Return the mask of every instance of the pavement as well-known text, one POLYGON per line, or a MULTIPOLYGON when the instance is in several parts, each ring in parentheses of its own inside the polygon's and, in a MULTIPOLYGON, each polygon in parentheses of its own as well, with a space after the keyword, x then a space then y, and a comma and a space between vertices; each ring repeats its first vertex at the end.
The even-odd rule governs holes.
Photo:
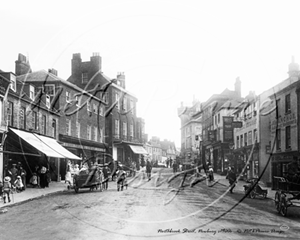
MULTIPOLYGON (((4 208, 9 207, 23 203, 35 199, 53 194, 60 192, 66 191, 70 191, 67 188, 67 184, 63 181, 59 182, 52 182, 50 183, 48 188, 31 188, 27 187, 25 191, 18 193, 13 193, 11 197, 11 201, 9 204, 8 202, 4 204, 3 200, 1 197, 0 202, 0 213, 3 212, 4 208)), ((225 186, 229 186, 229 183, 225 176, 220 175, 218 174, 214 174, 214 177, 216 184, 221 184, 225 186)), ((243 185, 247 184, 245 181, 241 180, 237 182, 236 187, 235 187, 233 192, 242 193, 244 193, 244 189, 243 185)), ((275 191, 270 188, 265 187, 261 184, 260 184, 263 189, 267 189, 268 193, 267 197, 273 199, 275 199, 275 195, 276 191, 275 191)))

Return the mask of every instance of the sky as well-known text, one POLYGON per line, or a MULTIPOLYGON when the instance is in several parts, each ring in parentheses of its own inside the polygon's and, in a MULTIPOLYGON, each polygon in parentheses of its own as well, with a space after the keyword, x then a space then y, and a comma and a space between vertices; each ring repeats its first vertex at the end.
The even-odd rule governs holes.
POLYGON ((52 68, 56 69, 60 78, 67 79, 71 73, 71 61, 73 53, 81 53, 82 61, 88 61, 95 51, 102 57, 102 71, 108 77, 115 78, 118 72, 124 72, 126 79, 126 89, 138 97, 137 115, 145 119, 145 131, 150 137, 155 136, 175 142, 176 146, 180 148, 180 120, 177 115, 177 109, 182 102, 186 105, 197 99, 204 103, 212 94, 220 93, 226 88, 233 91, 236 78, 239 77, 242 83, 242 96, 246 96, 251 90, 259 94, 287 78, 288 65, 293 55, 300 64, 299 1, 257 1, 171 0, 94 0, 76 1, 62 0, 43 1, 39 0, 16 1, 12 0, 1 3, 0 24, 1 28, 0 47, 0 70, 14 72, 18 53, 28 56, 33 71, 52 68))

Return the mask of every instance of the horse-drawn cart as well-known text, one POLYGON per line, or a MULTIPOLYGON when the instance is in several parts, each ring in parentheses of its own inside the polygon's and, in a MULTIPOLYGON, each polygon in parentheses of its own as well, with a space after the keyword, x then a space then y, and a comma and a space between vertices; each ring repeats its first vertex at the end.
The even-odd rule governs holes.
POLYGON ((93 169, 79 172, 79 174, 74 175, 73 180, 73 187, 76 193, 80 192, 79 191, 79 188, 89 188, 91 191, 95 189, 97 190, 99 188, 101 192, 102 190, 102 182, 101 175, 99 171, 95 166, 93 169))
POLYGON ((287 211, 289 207, 300 207, 300 184, 297 182, 292 182, 287 179, 288 178, 282 177, 273 177, 275 178, 273 179, 277 181, 277 190, 275 196, 275 206, 278 212, 279 213, 283 216, 287 216, 287 211))

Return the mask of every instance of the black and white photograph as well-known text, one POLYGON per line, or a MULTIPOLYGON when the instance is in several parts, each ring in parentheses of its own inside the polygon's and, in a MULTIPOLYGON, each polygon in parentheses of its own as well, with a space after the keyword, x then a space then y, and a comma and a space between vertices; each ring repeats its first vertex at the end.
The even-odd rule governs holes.
POLYGON ((244 239, 299 239, 300 231, 300 0, 254 0, 78 0, 13 0, 0 3, 0 240, 149 240, 244 239))

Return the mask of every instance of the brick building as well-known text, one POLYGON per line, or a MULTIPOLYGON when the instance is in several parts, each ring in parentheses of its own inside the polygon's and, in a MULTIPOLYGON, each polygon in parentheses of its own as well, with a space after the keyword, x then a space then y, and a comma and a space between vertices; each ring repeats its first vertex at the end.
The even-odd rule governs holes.
MULTIPOLYGON (((126 164, 126 165, 130 165, 132 160, 139 164, 141 155, 148 153, 143 146, 146 141, 146 137, 144 128, 145 124, 144 120, 136 116, 137 99, 135 95, 126 90, 125 83, 125 77, 124 73, 119 73, 116 79, 111 79, 103 74, 102 69, 102 60, 99 54, 95 53, 90 57, 90 61, 83 62, 79 53, 74 54, 71 62, 72 66, 71 76, 68 78, 68 82, 72 83, 89 92, 98 98, 104 100, 107 104, 105 108, 105 141, 108 145, 108 155, 113 159, 126 164)), ((110 161, 109 157, 105 161, 110 161)))
MULTIPOLYGON (((58 123, 60 114, 50 109, 47 105, 47 97, 36 93, 34 85, 27 83, 24 78, 17 76, 11 72, 1 72, 0 75, 10 82, 10 88, 4 103, 4 107, 2 120, 2 124, 5 128, 5 141, 3 141, 3 169, 1 169, 1 174, 5 175, 7 169, 11 168, 12 164, 20 162, 27 173, 27 182, 36 170, 35 167, 46 166, 50 171, 52 180, 60 180, 59 172, 60 160, 65 158, 76 159, 80 159, 60 145, 56 140, 58 137, 58 123)), ((21 76, 25 76, 32 73, 30 67, 25 56, 20 54, 16 64, 16 72, 21 76)))

